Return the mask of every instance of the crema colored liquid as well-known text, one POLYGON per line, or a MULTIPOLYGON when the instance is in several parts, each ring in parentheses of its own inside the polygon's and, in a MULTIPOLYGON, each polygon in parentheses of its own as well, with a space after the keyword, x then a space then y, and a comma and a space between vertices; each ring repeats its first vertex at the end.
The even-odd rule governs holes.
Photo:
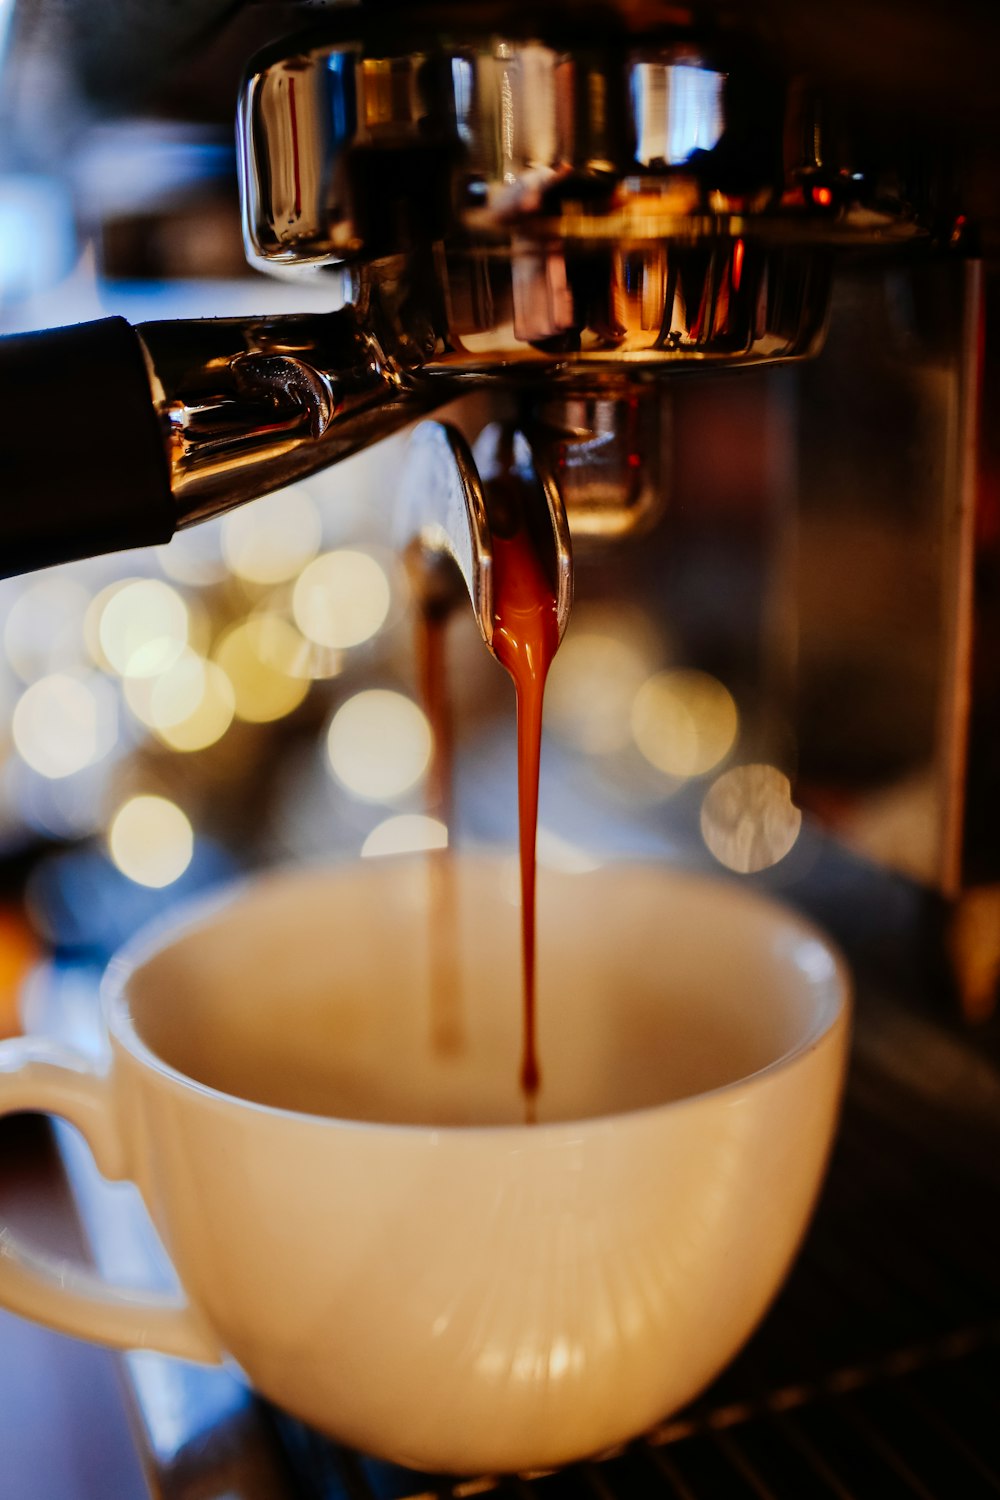
MULTIPOLYGON (((493 650, 514 681, 516 695, 519 835, 522 926, 523 1034, 520 1080, 529 1119, 534 1118, 534 1105, 540 1084, 536 1028, 536 840, 544 683, 559 641, 556 594, 521 515, 517 494, 509 493, 508 535, 493 536, 494 602, 493 650)), ((437 1051, 459 1051, 462 1044, 461 1000, 454 937, 458 920, 452 860, 447 849, 435 852, 430 861, 432 1040, 437 1051)), ((427 782, 427 812, 448 823, 452 804, 452 746, 450 703, 445 664, 446 615, 427 608, 417 613, 416 638, 420 691, 432 730, 434 749, 427 782)))
POLYGON ((559 640, 555 593, 528 533, 522 526, 511 537, 494 537, 494 653, 513 679, 516 694, 517 720, 519 841, 522 910, 523 1040, 520 1080, 530 1113, 541 1082, 537 1051, 536 1022, 536 839, 544 686, 559 640))

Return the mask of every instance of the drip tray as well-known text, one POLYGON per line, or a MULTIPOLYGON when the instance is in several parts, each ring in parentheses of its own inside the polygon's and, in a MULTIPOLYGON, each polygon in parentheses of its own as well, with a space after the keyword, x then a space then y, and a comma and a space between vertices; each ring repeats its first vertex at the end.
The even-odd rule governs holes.
POLYGON ((989 1056, 989 1037, 971 1041, 946 1027, 875 1001, 860 1022, 843 1123, 823 1199, 802 1254, 770 1316, 739 1358, 698 1402, 642 1439, 602 1459, 532 1480, 482 1477, 458 1481, 408 1471, 357 1455, 320 1437, 278 1411, 268 1413, 293 1477, 290 1491, 306 1500, 401 1500, 498 1494, 518 1500, 610 1500, 614 1497, 730 1500, 892 1500, 916 1497, 970 1500, 1000 1496, 1000 1077, 989 1056))

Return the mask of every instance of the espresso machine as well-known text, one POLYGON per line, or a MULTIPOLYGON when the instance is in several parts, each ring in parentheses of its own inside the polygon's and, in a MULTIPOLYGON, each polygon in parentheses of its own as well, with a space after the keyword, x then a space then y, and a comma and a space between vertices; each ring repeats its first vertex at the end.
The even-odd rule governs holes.
MULTIPOLYGON (((822 6, 680 6, 652 0, 585 6, 397 2, 164 13, 160 49, 141 22, 102 48, 71 9, 61 21, 83 56, 77 83, 88 102, 190 97, 242 68, 237 121, 242 237, 250 265, 308 293, 309 312, 129 324, 114 318, 0 342, 0 525, 5 573, 149 544, 307 477, 419 422, 393 511, 391 543, 410 555, 415 592, 441 590, 450 612, 467 591, 480 632, 490 645, 490 432, 504 431, 549 540, 565 618, 572 592, 620 601, 667 580, 680 638, 755 683, 742 700, 741 779, 697 790, 695 818, 716 861, 734 872, 781 871, 804 810, 870 859, 842 914, 840 865, 810 904, 850 944, 861 906, 867 958, 891 921, 867 920, 875 891, 906 912, 907 974, 930 993, 911 1009, 873 999, 831 1203, 776 1318, 718 1390, 641 1446, 565 1481, 604 1494, 980 1494, 1000 1486, 978 1414, 995 1402, 996 1279, 990 1263, 989 1194, 996 1189, 995 994, 999 972, 996 454, 992 426, 997 173, 993 84, 1000 25, 989 7, 822 6), (892 1198, 874 1245, 859 1247, 858 1215, 892 1198), (767 589, 740 594, 747 558, 767 589), (164 76, 197 51, 187 83, 164 76)), ((419 1494, 421 1483, 336 1452, 282 1416, 231 1418, 259 1466, 263 1424, 304 1467, 301 1494, 419 1494)), ((23 57, 38 49, 46 5, 24 8, 23 57)), ((23 86, 18 101, 26 137, 47 108, 23 86)))
MULTIPOLYGON (((641 5, 526 15, 520 7, 327 6, 314 33, 275 40, 250 64, 239 101, 238 144, 244 246, 253 267, 327 291, 329 312, 125 325, 112 320, 4 344, 4 568, 8 574, 95 552, 163 542, 178 530, 311 474, 473 391, 522 431, 537 480, 584 562, 651 528, 670 502, 671 473, 706 461, 687 436, 688 374, 789 366, 819 353, 837 299, 835 267, 863 268, 833 326, 870 330, 838 356, 838 367, 807 403, 797 444, 806 507, 795 523, 801 567, 780 586, 788 716, 830 715, 830 681, 841 671, 844 730, 804 726, 792 780, 828 782, 825 764, 881 737, 883 759, 929 764, 918 875, 945 897, 944 940, 967 1013, 989 1012, 1000 958, 992 862, 990 624, 988 359, 984 361, 994 167, 988 145, 989 83, 963 54, 964 87, 938 65, 960 28, 880 11, 885 46, 845 43, 842 27, 775 4, 749 26, 709 6, 697 14, 641 5), (894 446, 923 445, 909 472, 902 456, 880 491, 911 489, 909 509, 886 521, 904 532, 899 551, 934 549, 934 578, 922 581, 919 619, 889 621, 889 631, 933 636, 937 660, 896 684, 911 734, 855 719, 852 662, 876 700, 885 621, 862 606, 851 628, 860 636, 850 662, 810 661, 814 625, 810 551, 857 483, 849 462, 835 487, 827 481, 839 418, 812 417, 821 401, 842 405, 854 362, 909 368, 911 387, 939 382, 933 433, 916 412, 894 446), (100 391, 100 411, 66 393, 100 391)), ((460 560, 487 641, 489 570, 470 555, 473 500, 456 473, 457 511, 442 528, 436 500, 406 505, 413 531, 460 560)), ((252 7, 257 33, 280 24, 272 7, 252 7)), ((817 789, 814 806, 831 814, 845 799, 817 789)), ((971 11, 989 58, 993 23, 971 11)), ((867 586, 896 593, 892 565, 867 586)), ((28 130, 40 105, 21 89, 28 130)), ((868 436, 871 446, 893 447, 892 430, 868 436)), ((857 448, 858 466, 892 465, 857 448)), ((861 522, 855 559, 870 550, 861 522)), ((138 63, 122 88, 143 86, 138 63)), ((88 66, 109 84, 92 49, 88 66)))

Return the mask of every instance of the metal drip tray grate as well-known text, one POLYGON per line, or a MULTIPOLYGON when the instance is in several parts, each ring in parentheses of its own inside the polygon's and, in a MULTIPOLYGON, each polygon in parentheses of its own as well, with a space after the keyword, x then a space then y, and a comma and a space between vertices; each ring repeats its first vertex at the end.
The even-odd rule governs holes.
POLYGON ((874 1014, 859 1038, 842 1128, 824 1196, 804 1251, 771 1314, 740 1357, 696 1404, 620 1452, 539 1479, 481 1478, 457 1481, 402 1470, 341 1449, 279 1413, 272 1413, 301 1500, 407 1500, 418 1495, 460 1499, 487 1493, 514 1500, 753 1500, 976 1500, 1000 1495, 1000 1112, 995 1109, 996 1070, 950 1033, 888 1011, 874 1014))

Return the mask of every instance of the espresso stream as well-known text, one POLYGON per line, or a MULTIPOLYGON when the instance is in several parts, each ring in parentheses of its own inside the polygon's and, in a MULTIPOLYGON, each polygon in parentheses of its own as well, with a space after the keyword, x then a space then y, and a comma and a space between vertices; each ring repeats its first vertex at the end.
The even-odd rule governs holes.
MULTIPOLYGON (((530 1122, 541 1080, 536 1034, 536 839, 543 700, 546 677, 559 642, 556 595, 523 519, 510 536, 493 536, 494 599, 493 651, 514 681, 516 699, 523 996, 523 1031, 520 1084, 530 1122)), ((452 797, 451 726, 444 654, 446 619, 429 608, 418 614, 416 641, 421 692, 432 729, 435 749, 428 779, 427 811, 448 823, 452 797)), ((431 962, 435 1010, 432 1033, 438 1050, 455 1051, 460 1046, 461 1032, 453 935, 456 917, 453 873, 447 849, 431 859, 431 962)))
POLYGON ((540 1085, 536 1030, 536 839, 544 685, 559 642, 555 594, 527 529, 522 525, 512 536, 494 538, 494 652, 515 683, 517 715, 518 806, 521 891, 523 1001, 523 1036, 520 1084, 530 1110, 540 1085))

